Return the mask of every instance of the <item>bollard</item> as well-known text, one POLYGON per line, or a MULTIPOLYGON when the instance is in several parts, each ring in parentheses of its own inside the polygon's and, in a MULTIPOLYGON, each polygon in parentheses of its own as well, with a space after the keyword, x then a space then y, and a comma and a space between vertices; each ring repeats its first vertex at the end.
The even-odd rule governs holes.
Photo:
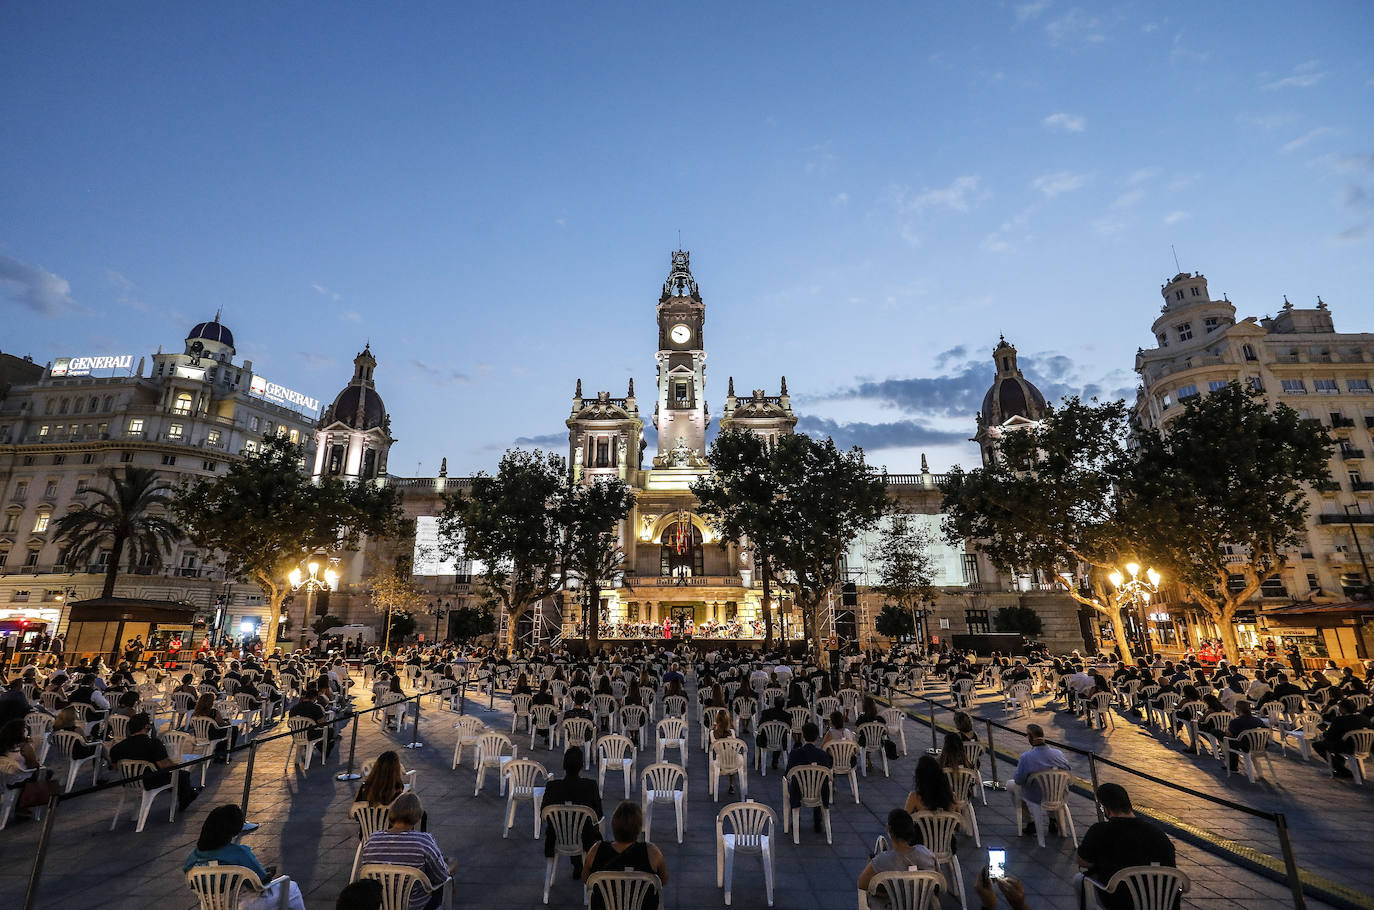
POLYGON ((1105 820, 1104 812, 1102 807, 1096 796, 1099 784, 1098 772, 1095 752, 1089 752, 1089 763, 1094 802, 1098 821, 1100 822, 1105 820))
POLYGON ((50 840, 57 806, 61 795, 54 793, 49 799, 37 849, 31 869, 24 900, 23 910, 31 910, 35 905, 36 895, 42 872, 42 868, 50 840))
POLYGON ((1307 910, 1298 868, 1293 850, 1285 815, 1281 813, 1275 813, 1275 821, 1285 865, 1288 883, 1292 892, 1294 910, 1307 910))
POLYGON ((358 713, 354 711, 352 717, 352 726, 350 740, 349 755, 346 770, 336 775, 336 781, 352 781, 360 779, 361 775, 353 771, 358 729, 358 713))
POLYGON ((929 723, 931 734, 931 753, 938 753, 937 734, 935 720, 935 702, 929 701, 929 723))
POLYGON ((987 751, 992 779, 983 781, 984 788, 996 791, 1005 790, 1005 785, 1000 781, 997 768, 996 754, 992 721, 985 718, 987 727, 987 751))
POLYGON ((245 822, 241 833, 248 833, 257 829, 259 824, 247 821, 248 816, 249 798, 257 748, 258 744, 256 740, 251 740, 249 746, 249 755, 245 773, 244 787, 241 802, 241 808, 245 822))
POLYGON ((459 711, 460 715, 465 715, 466 711, 466 697, 467 677, 465 672, 461 685, 460 694, 460 707, 459 711))
POLYGON ((411 741, 404 746, 408 749, 416 749, 422 747, 423 743, 419 740, 418 733, 418 727, 420 711, 420 703, 418 695, 414 703, 414 716, 411 741))
POLYGON ((489 688, 489 711, 494 711, 494 698, 496 686, 496 679, 494 671, 489 672, 488 682, 489 688))

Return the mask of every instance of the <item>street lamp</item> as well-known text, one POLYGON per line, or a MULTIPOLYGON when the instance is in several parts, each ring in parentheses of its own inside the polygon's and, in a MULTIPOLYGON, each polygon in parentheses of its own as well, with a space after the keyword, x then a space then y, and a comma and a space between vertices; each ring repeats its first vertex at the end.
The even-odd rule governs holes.
POLYGON ((300 567, 293 568, 288 577, 293 592, 304 588, 307 595, 305 613, 302 623, 301 633, 301 644, 305 642, 305 625, 314 610, 315 593, 320 590, 332 590, 337 586, 338 575, 333 568, 328 566, 328 557, 323 553, 316 553, 310 557, 306 565, 308 577, 302 573, 300 567), (323 575, 319 574, 322 567, 323 575))
POLYGON ((1120 571, 1113 570, 1108 577, 1118 594, 1119 601, 1132 609, 1139 615, 1140 623, 1139 631, 1141 648, 1145 653, 1152 653, 1144 611, 1148 606, 1152 597, 1157 593, 1162 576, 1153 568, 1147 568, 1144 581, 1139 577, 1140 565, 1132 561, 1125 566, 1130 578, 1126 580, 1120 571))
POLYGON ((429 602, 429 611, 435 615, 435 628, 434 639, 436 643, 439 641, 439 630, 441 621, 446 618, 452 607, 451 601, 444 602, 436 601, 429 602))

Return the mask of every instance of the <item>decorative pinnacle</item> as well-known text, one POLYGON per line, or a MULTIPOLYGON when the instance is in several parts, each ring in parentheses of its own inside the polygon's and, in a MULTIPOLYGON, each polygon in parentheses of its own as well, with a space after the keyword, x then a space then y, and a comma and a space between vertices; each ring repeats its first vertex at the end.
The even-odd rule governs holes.
POLYGON ((733 376, 728 377, 728 385, 727 396, 735 396, 735 392, 733 382, 733 376))
POLYGON ((582 387, 582 383, 579 377, 576 382, 575 397, 579 398, 583 397, 582 387))
POLYGON ((634 383, 633 377, 629 377, 627 397, 630 398, 635 398, 634 383))
POLYGON ((780 393, 781 396, 786 396, 789 394, 785 375, 781 376, 780 393))

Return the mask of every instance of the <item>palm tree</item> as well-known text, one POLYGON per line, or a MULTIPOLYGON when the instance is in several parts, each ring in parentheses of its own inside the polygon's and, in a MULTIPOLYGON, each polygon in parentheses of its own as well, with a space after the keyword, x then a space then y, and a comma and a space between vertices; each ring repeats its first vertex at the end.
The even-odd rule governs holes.
POLYGON ((81 509, 60 518, 56 523, 57 537, 66 544, 69 559, 79 564, 89 564, 91 557, 107 546, 110 551, 101 597, 112 597, 120 564, 127 549, 130 566, 146 561, 155 566, 161 565, 163 552, 168 552, 187 535, 180 527, 160 513, 173 489, 151 469, 127 465, 121 478, 112 467, 101 472, 113 484, 110 491, 91 489, 86 492, 95 498, 81 509))

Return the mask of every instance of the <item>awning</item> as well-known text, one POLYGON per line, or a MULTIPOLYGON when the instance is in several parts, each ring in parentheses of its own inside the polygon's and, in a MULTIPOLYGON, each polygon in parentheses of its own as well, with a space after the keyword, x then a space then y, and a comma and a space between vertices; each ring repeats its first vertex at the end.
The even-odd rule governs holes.
POLYGON ((1264 610, 1262 616, 1269 617, 1305 616, 1310 617, 1326 615, 1331 616, 1350 616, 1368 614, 1374 614, 1374 601, 1351 601, 1331 604, 1299 603, 1264 610))

